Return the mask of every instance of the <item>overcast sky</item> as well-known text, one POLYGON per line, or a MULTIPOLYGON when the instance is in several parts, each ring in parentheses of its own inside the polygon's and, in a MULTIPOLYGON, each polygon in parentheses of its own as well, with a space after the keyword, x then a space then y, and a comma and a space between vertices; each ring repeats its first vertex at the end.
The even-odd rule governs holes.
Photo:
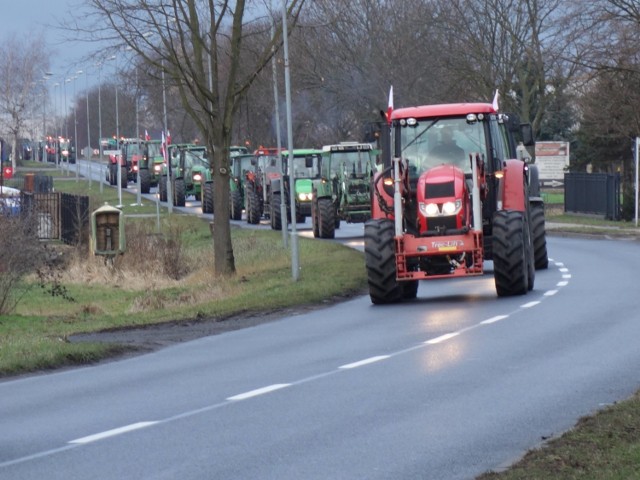
POLYGON ((78 0, 0 0, 0 41, 8 36, 42 35, 51 54, 50 59, 52 73, 61 77, 83 67, 76 65, 82 58, 90 53, 95 46, 90 44, 78 42, 70 42, 65 39, 64 32, 50 26, 57 25, 69 14, 74 4, 78 5, 78 0))

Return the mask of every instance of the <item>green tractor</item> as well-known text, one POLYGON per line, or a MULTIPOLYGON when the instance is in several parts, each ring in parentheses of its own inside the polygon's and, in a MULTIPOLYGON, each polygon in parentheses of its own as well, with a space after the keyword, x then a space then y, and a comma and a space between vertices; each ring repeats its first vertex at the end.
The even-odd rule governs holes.
POLYGON ((369 143, 343 142, 336 145, 328 145, 323 147, 322 179, 314 181, 312 211, 312 221, 314 237, 318 238, 335 238, 335 229, 338 229, 342 220, 348 223, 365 223, 371 216, 371 209, 370 186, 375 168, 375 152, 369 143))
MULTIPOLYGON (((313 196, 313 182, 321 178, 322 150, 312 149, 293 149, 293 168, 295 203, 295 219, 298 224, 305 221, 306 217, 310 216, 313 196)), ((271 190, 269 199, 271 227, 275 230, 282 230, 282 217, 280 207, 282 195, 284 195, 287 211, 287 218, 291 222, 290 178, 288 166, 289 152, 285 150, 282 154, 283 171, 288 173, 280 178, 274 178, 271 182, 271 190)))
POLYGON ((254 154, 248 153, 236 154, 232 153, 230 160, 231 175, 230 182, 230 218, 233 220, 242 220, 242 212, 245 200, 244 189, 245 179, 245 175, 249 172, 254 170, 255 160, 254 154))
MULTIPOLYGON (((168 155, 171 168, 171 175, 173 195, 173 205, 178 206, 185 206, 186 194, 186 187, 183 170, 180 166, 180 152, 184 149, 192 148, 197 146, 193 144, 170 144, 168 148, 168 155)), ((158 190, 160 201, 166 202, 168 198, 168 166, 163 164, 162 173, 159 181, 158 190)))
POLYGON ((164 161, 161 149, 161 140, 147 140, 143 146, 143 154, 139 169, 141 189, 141 193, 147 194, 150 193, 150 188, 158 186, 163 169, 164 161))

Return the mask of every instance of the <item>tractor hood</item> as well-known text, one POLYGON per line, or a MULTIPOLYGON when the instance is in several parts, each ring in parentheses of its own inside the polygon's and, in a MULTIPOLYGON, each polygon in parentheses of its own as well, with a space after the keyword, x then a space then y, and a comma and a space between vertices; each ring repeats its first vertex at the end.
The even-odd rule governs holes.
POLYGON ((468 201, 469 195, 464 173, 461 169, 453 165, 440 165, 429 170, 420 176, 417 186, 418 218, 419 229, 421 234, 436 235, 443 235, 452 230, 461 231, 469 226, 468 207, 468 201))

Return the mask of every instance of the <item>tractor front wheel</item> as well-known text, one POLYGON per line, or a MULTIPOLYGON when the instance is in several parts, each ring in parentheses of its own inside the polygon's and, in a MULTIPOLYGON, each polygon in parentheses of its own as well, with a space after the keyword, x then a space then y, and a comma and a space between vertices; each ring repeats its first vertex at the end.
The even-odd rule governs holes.
POLYGON ((230 218, 233 220, 241 220, 242 216, 242 197, 239 190, 234 190, 230 192, 230 218))
POLYGON ((204 183, 202 190, 202 213, 210 214, 214 214, 213 191, 213 182, 209 181, 204 183))
POLYGON ((139 170, 138 174, 140 177, 140 185, 141 193, 144 194, 149 194, 150 192, 150 185, 151 183, 150 178, 150 174, 149 170, 145 168, 146 169, 143 169, 139 170))
POLYGON ((385 219, 375 219, 366 222, 364 235, 365 247, 365 259, 370 297, 373 304, 381 304, 395 303, 401 301, 405 295, 405 290, 396 278, 396 268, 394 234, 394 225, 392 221, 385 219))
POLYGON ((320 238, 335 238, 335 220, 336 212, 332 200, 329 198, 320 198, 317 202, 318 208, 317 210, 318 230, 320 238))
POLYGON ((174 202, 175 206, 184 207, 186 204, 185 183, 183 178, 177 178, 174 182, 174 202))
POLYGON ((270 217, 271 223, 271 228, 274 230, 281 230, 282 228, 281 201, 281 197, 279 193, 277 194, 272 194, 270 203, 271 211, 270 217))
POLYGON ((158 190, 159 195, 159 199, 162 203, 167 201, 167 177, 166 175, 162 175, 159 181, 158 190))
POLYGON ((255 189, 250 187, 246 189, 245 193, 246 197, 246 211, 247 223, 252 224, 256 224, 260 223, 261 214, 260 207, 260 200, 255 189))

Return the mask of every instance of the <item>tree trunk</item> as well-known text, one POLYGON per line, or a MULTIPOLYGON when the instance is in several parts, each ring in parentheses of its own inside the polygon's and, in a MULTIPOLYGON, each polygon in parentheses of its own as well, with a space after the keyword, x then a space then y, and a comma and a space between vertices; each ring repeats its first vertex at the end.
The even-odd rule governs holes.
POLYGON ((225 149, 214 149, 210 145, 208 148, 213 151, 214 165, 212 169, 214 189, 214 218, 213 227, 214 267, 216 274, 225 275, 232 275, 236 273, 234 255, 232 246, 230 226, 229 211, 230 207, 229 202, 230 189, 229 187, 230 175, 228 162, 225 158, 226 153, 225 149))

